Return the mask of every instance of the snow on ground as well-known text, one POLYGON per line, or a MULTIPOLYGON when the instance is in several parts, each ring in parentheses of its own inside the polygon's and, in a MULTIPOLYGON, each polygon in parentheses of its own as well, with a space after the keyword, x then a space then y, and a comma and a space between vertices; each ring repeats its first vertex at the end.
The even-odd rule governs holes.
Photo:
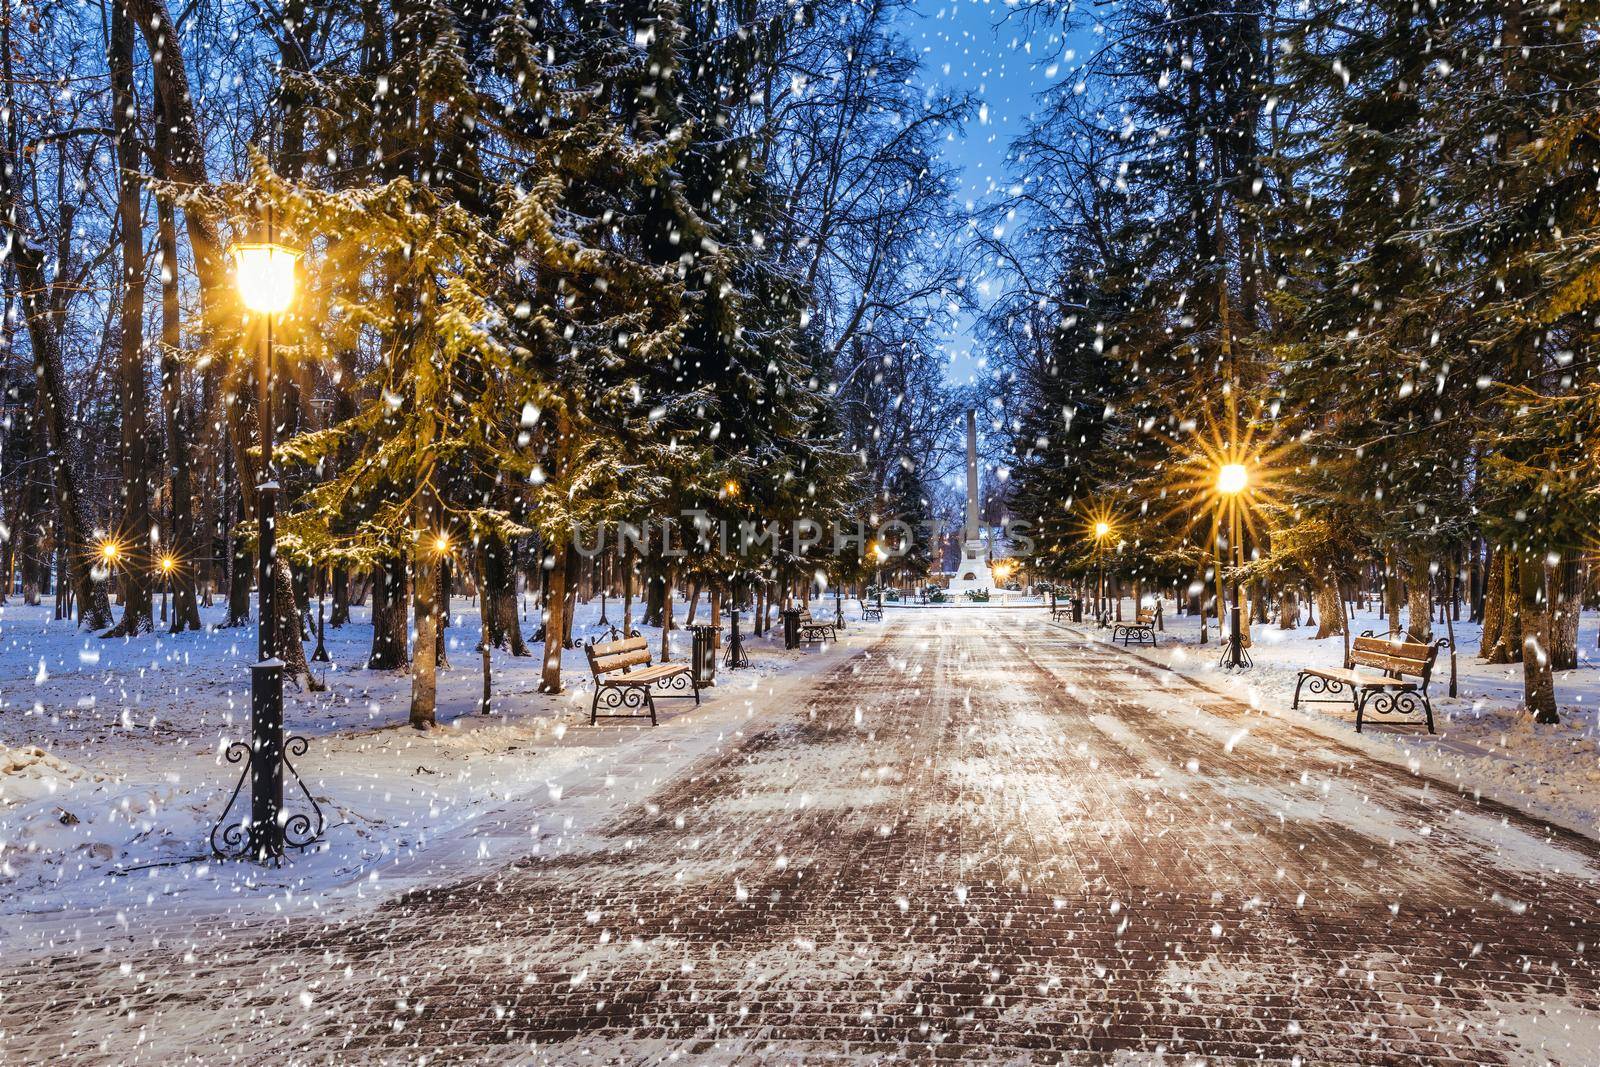
MULTIPOLYGON (((1314 641, 1315 626, 1281 631, 1275 622, 1251 626, 1253 668, 1240 674, 1220 669, 1216 625, 1209 626, 1209 643, 1199 644, 1199 618, 1177 615, 1173 601, 1166 600, 1158 648, 1133 646, 1138 655, 1238 698, 1267 714, 1302 716, 1312 725, 1409 764, 1460 786, 1595 837, 1600 835, 1600 651, 1596 645, 1600 614, 1587 612, 1581 619, 1578 668, 1556 673, 1562 723, 1558 726, 1536 725, 1521 708, 1522 665, 1490 665, 1477 657, 1481 627, 1476 623, 1456 622, 1458 696, 1448 697, 1450 666, 1448 649, 1441 651, 1430 688, 1438 734, 1430 736, 1419 720, 1369 721, 1358 739, 1349 704, 1302 702, 1298 712, 1290 710, 1298 670, 1305 666, 1338 667, 1343 661, 1343 640, 1337 636, 1314 641)), ((1382 635, 1388 628, 1374 610, 1359 612, 1351 624, 1353 635, 1369 630, 1382 635)), ((1084 624, 1076 628, 1107 642, 1112 632, 1084 624)), ((1132 602, 1124 600, 1124 617, 1132 617, 1132 602)), ((1445 636, 1440 623, 1435 637, 1445 636)))
MULTIPOLYGON (((52 619, 50 604, 0 606, 0 916, 0 948, 14 948, 24 929, 44 942, 193 916, 200 909, 243 918, 332 905, 336 899, 389 894, 406 883, 451 875, 452 869, 546 837, 565 839, 576 825, 631 797, 631 773, 665 759, 689 760, 761 708, 783 674, 804 675, 836 655, 806 648, 786 653, 777 635, 746 640, 753 668, 720 673, 703 711, 692 713, 693 701, 661 700, 662 726, 652 730, 647 719, 588 722, 590 678, 581 648, 563 654, 564 695, 538 695, 539 659, 493 652, 493 715, 478 713, 481 676, 476 605, 457 597, 447 635, 452 669, 440 673, 437 730, 425 733, 407 727, 410 675, 363 669, 372 636, 366 609, 357 608, 351 625, 326 632, 332 665, 311 665, 328 683, 327 692, 310 693, 286 682, 286 731, 311 741, 297 767, 327 818, 326 841, 277 870, 211 859, 208 839, 241 770, 222 757, 231 742, 249 738, 249 670, 256 644, 254 626, 106 640, 52 619), (590 798, 582 814, 562 799, 590 798)), ((574 636, 603 635, 599 601, 580 607, 574 636)), ((687 660, 691 634, 673 631, 673 660, 687 660)), ((286 807, 304 811, 303 796, 286 780, 286 807)), ((657 654, 661 631, 639 627, 657 654)), ((221 605, 203 612, 208 626, 221 620, 221 605)), ((612 598, 606 614, 618 622, 621 606, 612 598)))

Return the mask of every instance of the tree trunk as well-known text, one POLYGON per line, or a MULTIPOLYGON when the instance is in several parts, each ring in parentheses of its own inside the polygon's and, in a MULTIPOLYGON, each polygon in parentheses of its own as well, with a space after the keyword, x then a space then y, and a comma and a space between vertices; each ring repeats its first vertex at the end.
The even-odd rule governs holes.
POLYGON ((251 616, 250 603, 251 578, 253 570, 249 542, 239 529, 245 518, 242 491, 237 506, 236 521, 228 536, 230 558, 228 607, 224 626, 235 626, 247 624, 251 616))
POLYGON ((1313 576, 1314 587, 1320 618, 1315 638, 1320 639, 1348 632, 1342 600, 1338 582, 1313 576))
POLYGON ((624 549, 621 561, 623 601, 622 632, 624 638, 632 635, 633 626, 634 578, 635 572, 630 549, 624 549))
POLYGON ((367 668, 377 670, 395 670, 404 668, 408 665, 407 629, 406 563, 402 557, 380 564, 374 572, 372 590, 372 610, 373 638, 367 668))
POLYGON ((663 581, 663 593, 661 631, 661 644, 659 661, 664 663, 670 660, 670 634, 673 627, 673 581, 674 577, 673 568, 668 564, 663 581))
POLYGON ((1427 556, 1420 554, 1412 557, 1407 589, 1408 594, 1406 635, 1410 641, 1426 643, 1432 640, 1432 602, 1431 593, 1432 579, 1427 556))
POLYGON ((579 597, 582 572, 581 564, 582 560, 575 546, 569 543, 565 550, 565 579, 566 601, 564 606, 562 639, 563 647, 570 648, 575 647, 573 632, 579 597))
POLYGON ((1386 554, 1383 560, 1382 590, 1384 618, 1389 633, 1394 634, 1401 632, 1400 616, 1403 590, 1401 576, 1392 556, 1386 554))
POLYGON ((332 601, 328 625, 336 629, 341 627, 349 621, 351 604, 350 575, 345 567, 334 567, 331 585, 332 601))
MULTIPOLYGON (((188 408, 184 398, 181 353, 181 317, 175 211, 170 201, 163 199, 157 201, 158 233, 162 295, 161 391, 166 433, 167 470, 170 487, 170 516, 168 543, 177 563, 171 577, 173 602, 170 630, 174 633, 202 630, 196 582, 202 565, 202 547, 197 540, 193 506, 193 445, 188 408)), ((157 160, 165 154, 167 147, 158 108, 156 140, 157 160)))
POLYGON ((280 555, 274 560, 274 607, 276 618, 276 632, 277 654, 284 662, 284 675, 300 681, 308 690, 319 691, 324 687, 311 675, 303 644, 303 617, 297 602, 293 573, 286 560, 280 555))
POLYGON ((545 605, 544 634, 544 653, 541 682, 539 688, 541 693, 554 694, 561 692, 561 658, 563 647, 562 636, 565 632, 566 580, 566 568, 564 564, 556 566, 552 560, 552 565, 545 568, 549 584, 545 605))
POLYGON ((447 557, 437 564, 436 639, 436 666, 438 670, 450 670, 447 645, 448 636, 447 632, 451 625, 451 600, 453 581, 453 568, 450 561, 447 557))
POLYGON ((498 536, 488 535, 484 542, 484 588, 479 594, 491 602, 490 635, 494 648, 508 648, 513 656, 524 657, 532 655, 521 633, 516 600, 515 577, 515 558, 511 545, 498 536))
POLYGON ((90 538, 94 527, 88 506, 79 489, 92 484, 84 457, 82 440, 68 423, 68 392, 60 345, 63 316, 54 309, 38 251, 24 239, 13 243, 12 263, 18 275, 34 361, 35 374, 41 388, 40 398, 51 456, 51 468, 60 519, 61 538, 56 549, 62 559, 81 613, 80 624, 89 630, 103 630, 113 622, 106 581, 94 573, 92 561, 96 554, 90 538))
POLYGON ((1280 596, 1279 611, 1279 628, 1283 630, 1294 629, 1299 625, 1300 610, 1297 594, 1293 587, 1285 586, 1280 596))
POLYGON ((1551 589, 1550 654, 1552 669, 1559 671, 1575 669, 1578 665, 1578 634, 1582 601, 1582 576, 1578 555, 1571 551, 1563 553, 1560 563, 1551 571, 1551 589))
POLYGON ((1521 610, 1522 604, 1519 573, 1521 569, 1517 552, 1502 550, 1497 553, 1498 560, 1489 575, 1491 586, 1490 593, 1491 601, 1497 596, 1500 604, 1500 622, 1495 642, 1483 656, 1488 662, 1500 664, 1520 661, 1523 649, 1523 622, 1521 610))
MULTIPOLYGON (((412 565, 412 602, 414 618, 414 638, 412 644, 412 688, 409 718, 410 725, 420 729, 432 727, 435 723, 438 622, 437 590, 438 586, 437 563, 429 538, 419 538, 413 552, 412 565)), ((432 524, 427 515, 418 516, 420 529, 432 529, 432 524)))
POLYGON ((1483 549, 1478 539, 1474 537, 1469 550, 1469 592, 1470 622, 1484 622, 1485 606, 1486 593, 1484 580, 1483 549))
POLYGON ((1520 598, 1524 685, 1524 705, 1538 724, 1559 724, 1550 656, 1550 610, 1546 585, 1546 569, 1534 554, 1523 554, 1518 562, 1518 587, 1520 598))
POLYGON ((1504 629, 1505 613, 1505 601, 1504 560, 1500 549, 1491 546, 1484 573, 1482 594, 1480 658, 1493 662, 1494 651, 1500 644, 1504 629))
POLYGON ((665 584, 664 580, 660 575, 652 574, 647 578, 646 589, 645 608, 643 618, 643 624, 647 626, 653 626, 661 624, 665 584))
POLYGON ((151 587, 152 539, 157 534, 150 509, 151 491, 148 457, 148 401, 144 369, 143 317, 145 293, 144 219, 138 174, 137 115, 133 98, 133 30, 122 5, 112 4, 108 54, 117 174, 117 212, 122 270, 117 386, 121 401, 122 502, 120 528, 109 535, 112 543, 122 548, 121 571, 124 611, 121 622, 102 636, 131 636, 153 630, 151 587))

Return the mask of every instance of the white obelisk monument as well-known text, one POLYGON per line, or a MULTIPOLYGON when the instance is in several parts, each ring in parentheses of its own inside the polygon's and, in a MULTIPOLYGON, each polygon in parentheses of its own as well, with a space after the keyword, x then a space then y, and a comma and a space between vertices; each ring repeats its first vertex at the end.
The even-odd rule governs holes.
POLYGON ((975 410, 966 412, 966 469, 967 492, 963 550, 961 562, 948 590, 954 597, 970 591, 992 591, 995 587, 988 560, 987 543, 982 539, 979 515, 979 476, 978 471, 975 410))

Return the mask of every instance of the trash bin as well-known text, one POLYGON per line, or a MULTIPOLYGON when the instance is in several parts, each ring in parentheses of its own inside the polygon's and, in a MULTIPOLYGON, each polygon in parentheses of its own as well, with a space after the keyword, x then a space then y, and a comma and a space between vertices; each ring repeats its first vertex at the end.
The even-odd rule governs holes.
POLYGON ((797 649, 800 645, 800 631, 799 622, 801 611, 797 609, 790 609, 782 612, 784 623, 784 649, 797 649))
POLYGON ((740 619, 738 609, 731 610, 729 637, 725 653, 724 664, 730 669, 742 668, 749 666, 749 660, 743 649, 742 635, 740 628, 740 619))
POLYGON ((1081 596, 1072 598, 1072 615, 1074 623, 1081 623, 1083 620, 1083 599, 1081 596))
POLYGON ((719 629, 708 624, 692 625, 693 639, 691 661, 693 678, 697 687, 702 689, 714 686, 717 660, 716 641, 719 629))

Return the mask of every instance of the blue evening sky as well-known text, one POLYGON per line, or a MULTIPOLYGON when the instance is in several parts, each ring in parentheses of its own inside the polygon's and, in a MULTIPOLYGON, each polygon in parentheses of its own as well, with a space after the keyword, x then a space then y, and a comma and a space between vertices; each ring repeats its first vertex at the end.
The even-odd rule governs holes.
MULTIPOLYGON (((959 187, 962 206, 972 211, 1014 179, 1007 171, 1005 159, 1011 140, 1023 131, 1041 93, 1082 58, 1092 39, 1076 32, 1065 38, 1057 27, 1029 29, 1018 9, 999 0, 922 0, 900 28, 922 57, 924 82, 930 87, 975 95, 980 105, 964 136, 944 142, 944 157, 960 169, 959 187)), ((982 358, 970 317, 964 317, 946 344, 951 382, 967 382, 982 358)))

